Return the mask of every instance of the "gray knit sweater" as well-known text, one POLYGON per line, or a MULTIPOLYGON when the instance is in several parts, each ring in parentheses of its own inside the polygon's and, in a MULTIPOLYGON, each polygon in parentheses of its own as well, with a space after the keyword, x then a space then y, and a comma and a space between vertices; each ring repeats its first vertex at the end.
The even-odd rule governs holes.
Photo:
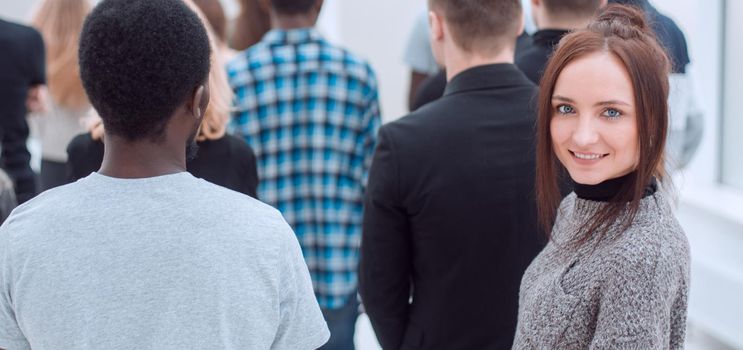
POLYGON ((682 349, 684 345, 690 262, 688 242, 664 195, 659 191, 641 200, 640 209, 633 224, 622 234, 618 223, 613 224, 604 240, 593 239, 580 246, 573 243, 582 222, 593 217, 603 203, 577 198, 574 193, 565 198, 561 204, 553 231, 553 239, 533 261, 523 276, 520 293, 518 323, 513 349, 682 349))

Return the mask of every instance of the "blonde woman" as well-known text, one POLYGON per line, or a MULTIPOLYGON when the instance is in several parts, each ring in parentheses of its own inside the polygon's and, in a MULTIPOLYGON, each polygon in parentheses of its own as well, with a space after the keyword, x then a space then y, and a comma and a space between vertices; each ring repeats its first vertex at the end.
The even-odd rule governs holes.
MULTIPOLYGON (((209 77, 210 101, 197 137, 198 152, 194 158, 188 160, 187 168, 190 173, 218 185, 255 197, 258 183, 257 168, 254 152, 244 141, 226 133, 226 127, 229 120, 232 91, 228 84, 221 55, 214 53, 219 52, 218 45, 210 26, 206 25, 212 49, 212 59, 209 77)), ((69 173, 72 181, 82 178, 99 169, 103 158, 104 149, 103 128, 100 118, 95 117, 87 123, 89 132, 75 137, 67 148, 69 173)), ((201 18, 207 24, 204 14, 190 1, 185 1, 201 18)))
POLYGON ((65 148, 72 138, 85 130, 79 120, 89 112, 91 108, 81 83, 78 62, 79 35, 85 18, 92 9, 89 0, 43 0, 32 18, 32 24, 41 34, 44 40, 46 49, 46 59, 47 81, 50 96, 48 108, 45 112, 35 114, 32 124, 41 144, 42 161, 41 165, 40 188, 44 190, 64 184, 67 180, 66 167, 67 156, 65 148))

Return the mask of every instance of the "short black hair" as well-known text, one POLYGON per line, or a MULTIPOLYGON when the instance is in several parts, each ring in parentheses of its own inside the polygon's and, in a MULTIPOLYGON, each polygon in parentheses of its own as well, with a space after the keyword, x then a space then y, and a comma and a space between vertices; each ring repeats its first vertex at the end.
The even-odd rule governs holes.
POLYGON ((289 15, 304 14, 308 13, 317 2, 319 0, 271 0, 272 7, 277 13, 282 14, 289 15))
POLYGON ((81 79, 91 103, 101 117, 107 132, 130 141, 145 139, 158 140, 163 134, 165 126, 176 109, 200 85, 206 82, 210 67, 210 45, 206 30, 201 20, 182 0, 104 0, 97 5, 85 21, 80 37, 79 58, 81 79))

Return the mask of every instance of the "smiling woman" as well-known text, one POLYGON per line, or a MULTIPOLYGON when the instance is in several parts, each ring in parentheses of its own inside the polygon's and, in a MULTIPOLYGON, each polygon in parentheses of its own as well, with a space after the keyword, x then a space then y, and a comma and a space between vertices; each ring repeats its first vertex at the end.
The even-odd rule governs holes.
POLYGON ((563 69, 556 83, 552 97, 552 118, 549 125, 554 152, 559 160, 567 169, 572 179, 578 183, 594 185, 606 180, 623 176, 631 172, 637 167, 639 158, 637 117, 634 101, 632 81, 623 64, 615 55, 605 52, 598 52, 574 60, 563 69))
POLYGON ((677 349, 684 345, 689 273, 689 253, 688 242, 673 213, 661 184, 666 185, 663 157, 668 117, 667 109, 669 61, 649 29, 641 12, 629 7, 609 5, 588 28, 565 36, 547 66, 540 88, 537 128, 537 197, 542 222, 550 232, 550 242, 528 268, 522 279, 519 306, 519 318, 514 349, 552 348, 556 349, 595 348, 648 349, 677 349), (575 191, 561 202, 557 182, 562 167, 575 183, 575 191))

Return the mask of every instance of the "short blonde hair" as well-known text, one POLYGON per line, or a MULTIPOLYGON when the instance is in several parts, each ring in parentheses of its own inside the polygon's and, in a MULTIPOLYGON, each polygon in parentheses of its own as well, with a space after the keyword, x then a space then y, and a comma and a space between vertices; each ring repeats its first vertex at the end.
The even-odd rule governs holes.
POLYGON ((224 62, 219 49, 218 40, 203 12, 190 0, 183 0, 199 17, 202 21, 207 31, 209 38, 211 50, 211 66, 209 74, 210 99, 197 140, 199 141, 220 139, 226 134, 226 127, 230 117, 230 109, 233 98, 233 94, 228 82, 224 62))

